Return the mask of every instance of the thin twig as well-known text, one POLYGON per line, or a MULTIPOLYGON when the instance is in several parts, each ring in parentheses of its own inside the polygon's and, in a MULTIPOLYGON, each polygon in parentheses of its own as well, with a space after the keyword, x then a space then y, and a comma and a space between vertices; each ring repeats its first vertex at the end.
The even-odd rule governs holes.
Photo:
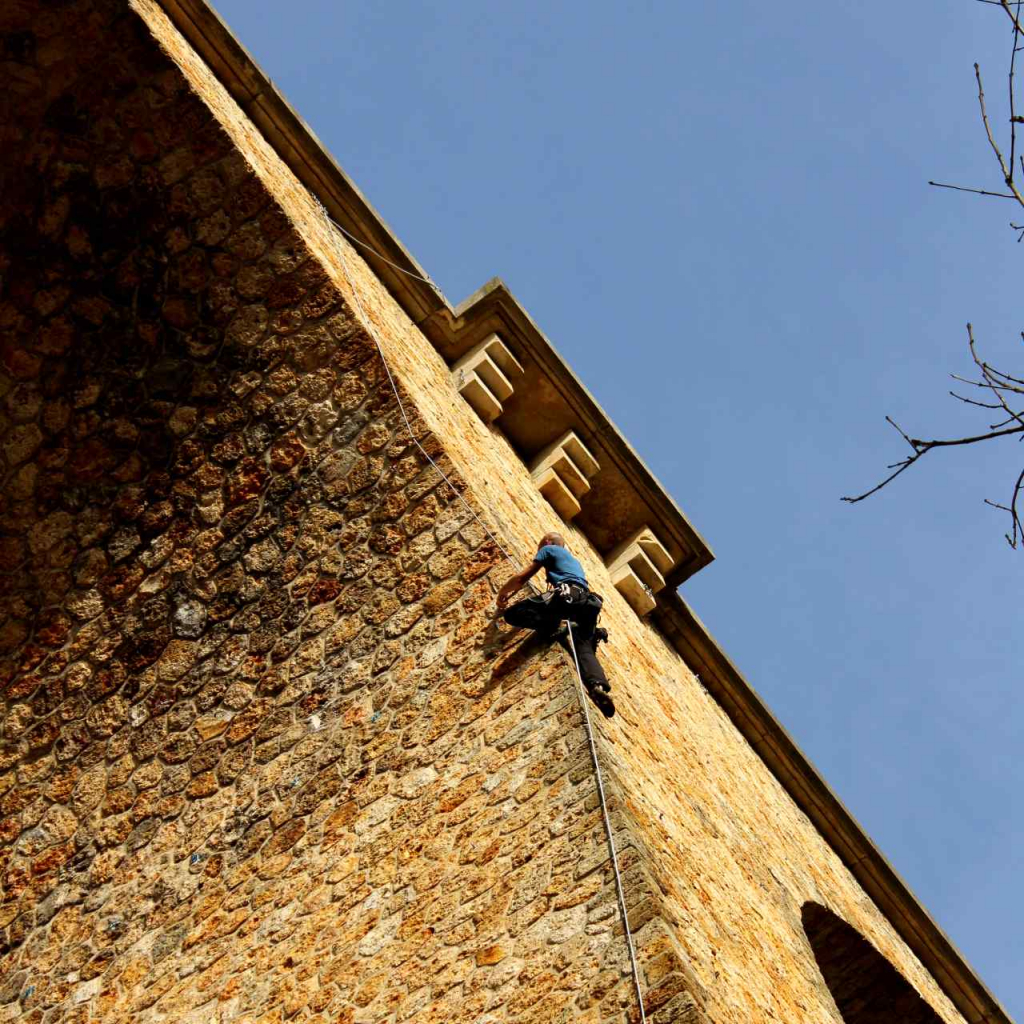
POLYGON ((1020 535, 1021 522, 1018 510, 1018 501, 1024 481, 1024 469, 1017 479, 1011 504, 1012 530, 1012 539, 1007 538, 1011 548, 1015 548, 1020 535))
POLYGON ((1004 374, 994 371, 983 361, 978 357, 974 338, 972 325, 967 323, 967 330, 971 355, 976 365, 981 371, 986 382, 992 385, 990 389, 997 401, 1012 420, 1018 423, 1019 427, 1024 428, 1024 419, 1021 414, 1010 408, 1002 393, 1003 389, 994 378, 998 375, 1006 379, 1013 379, 1004 374))
POLYGON ((907 443, 909 445, 916 450, 916 445, 902 429, 896 423, 892 418, 887 415, 885 418, 900 434, 907 443))
POLYGON ((987 403, 981 402, 968 398, 950 390, 948 394, 966 404, 994 410, 1002 407, 997 403, 987 403))
POLYGON ((1016 386, 1010 385, 995 384, 983 381, 973 381, 955 374, 950 374, 951 378, 960 382, 966 384, 979 388, 989 390, 995 387, 1005 391, 1020 394, 1024 394, 1024 389, 1016 386))
MULTIPOLYGON (((1015 58, 1018 51, 1018 40, 1020 36, 1020 29, 1018 21, 1014 18, 1013 40, 1008 78, 1009 106, 1010 110, 1011 142, 1009 165, 1011 180, 1014 172, 1016 148, 1016 124, 1014 82, 1015 58)), ((1016 4, 1019 15, 1020 0, 1016 4)))
POLYGON ((983 88, 979 65, 975 62, 974 66, 978 89, 979 106, 987 137, 1002 170, 1004 181, 1010 189, 1014 197, 1023 208, 1024 206, 1024 199, 1013 182, 1012 176, 1008 170, 1002 153, 993 136, 987 113, 983 88))
POLYGON ((1005 380, 1019 386, 1015 387, 1001 383, 997 385, 1004 390, 1011 390, 1019 393, 1023 393, 1024 381, 1002 371, 996 369, 988 364, 983 364, 990 373, 1005 380))
POLYGON ((989 431, 982 434, 956 439, 939 439, 924 441, 912 438, 911 442, 916 448, 920 448, 922 454, 935 448, 967 445, 1004 436, 1024 433, 1024 426, 1017 426, 1012 428, 989 431))
POLYGON ((1013 199, 1017 198, 1013 193, 997 193, 985 190, 959 186, 928 180, 930 186, 968 192, 985 196, 1013 199))
POLYGON ((985 503, 993 507, 1010 513, 1012 522, 1012 536, 1009 534, 1005 535, 1010 547, 1015 550, 1024 530, 1018 510, 1018 502, 1024 483, 1024 470, 1022 470, 1016 481, 1010 506, 1004 506, 985 498, 985 503))
POLYGON ((990 424, 989 429, 991 430, 995 430, 1003 427, 1009 423, 1018 421, 1018 418, 1016 414, 1011 414, 1010 416, 1003 420, 993 424, 990 424))
POLYGON ((872 495, 880 490, 911 466, 919 456, 913 456, 908 458, 901 463, 893 464, 899 466, 899 469, 870 490, 859 495, 855 496, 842 496, 841 501, 848 503, 856 503, 861 501, 872 495))
MULTIPOLYGON (((981 388, 989 388, 993 386, 992 384, 986 381, 975 381, 950 372, 949 376, 954 379, 966 384, 981 388)), ((995 385, 1006 390, 1024 394, 1024 389, 1007 384, 997 384, 995 385)), ((1014 379, 1008 375, 1004 375, 990 367, 993 372, 1012 380, 1014 379)))

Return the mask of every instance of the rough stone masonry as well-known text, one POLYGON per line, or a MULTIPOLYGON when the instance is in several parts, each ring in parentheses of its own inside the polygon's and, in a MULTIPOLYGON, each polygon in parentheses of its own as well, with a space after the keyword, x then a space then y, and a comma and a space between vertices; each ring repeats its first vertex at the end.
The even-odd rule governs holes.
MULTIPOLYGON (((499 429, 483 427, 453 389, 442 360, 352 247, 329 227, 303 187, 153 0, 7 0, 0 9, 0 473, 0 662, 0 1021, 70 1022, 478 1022, 621 1024, 638 1019, 593 773, 571 670, 560 650, 531 647, 493 622, 493 597, 510 570, 466 503, 513 549, 525 550, 553 516, 499 429), (370 331, 385 340, 417 439, 463 495, 446 485, 408 434, 370 331)), ((623 710, 598 736, 650 1022, 869 1021, 842 1002, 842 964, 819 953, 802 907, 822 905, 864 936, 857 963, 885 962, 913 1021, 965 1019, 678 656, 602 579, 601 555, 570 529, 570 542, 607 598, 606 617, 617 641, 607 657, 623 710)))

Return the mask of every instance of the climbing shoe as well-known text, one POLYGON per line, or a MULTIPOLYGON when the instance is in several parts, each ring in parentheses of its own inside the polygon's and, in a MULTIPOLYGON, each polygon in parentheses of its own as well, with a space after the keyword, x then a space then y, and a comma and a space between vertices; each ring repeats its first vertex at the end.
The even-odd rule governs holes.
POLYGON ((592 701, 606 718, 610 718, 614 716, 615 712, 615 707, 608 691, 597 685, 588 683, 586 686, 587 691, 592 701))

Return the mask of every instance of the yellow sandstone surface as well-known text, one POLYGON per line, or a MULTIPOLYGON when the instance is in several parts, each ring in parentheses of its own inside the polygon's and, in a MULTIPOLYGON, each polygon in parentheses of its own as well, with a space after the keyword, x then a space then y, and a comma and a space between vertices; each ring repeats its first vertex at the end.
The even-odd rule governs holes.
POLYGON ((0 639, 5 664, 0 837, 0 1021, 349 1022, 617 1022, 639 1019, 572 666, 558 648, 539 648, 494 622, 494 593, 514 569, 411 440, 375 342, 399 384, 414 433, 503 545, 525 563, 542 533, 560 526, 600 594, 613 643, 601 648, 619 711, 612 721, 593 714, 650 1020, 737 1024, 842 1021, 807 934, 807 903, 822 906, 854 928, 912 987, 910 1021, 963 1018, 673 648, 612 587, 601 556, 577 528, 561 526, 497 422, 486 426, 453 386, 448 366, 152 0, 74 0, 59 18, 19 0, 0 17, 4 31, 28 40, 15 80, 24 106, 9 143, 19 175, 3 215, 48 258, 22 271, 0 306, 5 329, 3 561, 13 578, 0 639), (90 203, 111 218, 105 228, 83 212, 90 203))

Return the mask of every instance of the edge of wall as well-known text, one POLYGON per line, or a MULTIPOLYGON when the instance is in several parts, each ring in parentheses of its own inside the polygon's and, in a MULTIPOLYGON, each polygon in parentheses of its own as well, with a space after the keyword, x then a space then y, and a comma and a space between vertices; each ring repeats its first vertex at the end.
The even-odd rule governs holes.
POLYGON ((674 588, 714 558, 707 544, 500 279, 493 279, 454 309, 308 127, 205 0, 158 0, 165 12, 303 184, 314 192, 342 228, 386 259, 371 259, 379 279, 437 348, 457 347, 459 336, 481 317, 498 315, 539 362, 577 415, 592 424, 611 449, 621 470, 658 515, 659 523, 690 553, 670 577, 652 617, 803 812, 807 815, 970 1024, 1012 1024, 1011 1018, 906 885, 674 588))
POLYGON ((981 980, 853 816, 680 595, 660 596, 656 616, 659 626, 711 694, 880 909, 967 1020, 975 1024, 1008 1024, 1012 1019, 981 980))
POLYGON ((384 257, 380 259, 363 249, 369 264, 400 305, 440 352, 448 357, 468 347, 484 321, 496 322, 536 360, 564 401, 572 417, 593 426, 622 474, 683 555, 667 581, 674 587, 714 560, 710 547, 501 280, 494 278, 456 307, 452 306, 318 139, 256 63, 206 0, 158 0, 162 8, 301 182, 316 195, 331 216, 356 242, 384 257))

